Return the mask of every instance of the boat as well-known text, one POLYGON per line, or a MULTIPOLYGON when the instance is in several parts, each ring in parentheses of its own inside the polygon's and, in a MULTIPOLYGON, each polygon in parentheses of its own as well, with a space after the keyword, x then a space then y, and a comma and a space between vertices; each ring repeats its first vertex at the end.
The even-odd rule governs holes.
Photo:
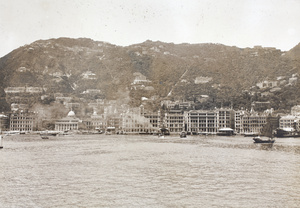
POLYGON ((4 148, 3 147, 3 138, 1 134, 0 136, 0 149, 4 148))
POLYGON ((253 138, 255 144, 256 143, 260 143, 273 144, 275 142, 273 128, 272 124, 269 122, 267 122, 267 123, 263 129, 262 130, 262 135, 266 137, 262 138, 259 136, 257 136, 253 138))
POLYGON ((293 128, 278 128, 277 130, 276 128, 275 135, 273 136, 281 138, 288 137, 300 137, 300 132, 296 130, 293 128))
POLYGON ((52 131, 44 131, 40 132, 40 135, 42 139, 49 139, 49 137, 53 136, 57 136, 58 132, 52 131))
POLYGON ((187 137, 187 133, 184 131, 180 133, 180 138, 186 138, 187 137))
POLYGON ((168 128, 163 127, 161 128, 160 129, 161 134, 166 135, 170 135, 170 132, 168 128))
POLYGON ((259 133, 255 132, 245 132, 244 135, 244 137, 255 137, 259 136, 259 133))
POLYGON ((257 136, 253 138, 255 144, 256 143, 274 143, 275 141, 275 139, 271 138, 262 138, 259 136, 257 136))
POLYGON ((230 136, 235 135, 234 132, 234 130, 230 128, 221 128, 223 129, 219 129, 219 131, 217 133, 218 136, 230 136))
POLYGON ((160 133, 159 135, 158 133, 158 138, 164 138, 164 134, 160 133))

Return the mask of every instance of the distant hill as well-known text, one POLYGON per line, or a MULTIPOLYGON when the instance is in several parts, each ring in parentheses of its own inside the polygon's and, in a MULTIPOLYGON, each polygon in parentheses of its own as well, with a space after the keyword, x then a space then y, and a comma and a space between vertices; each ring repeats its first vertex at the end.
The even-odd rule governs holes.
MULTIPOLYGON (((299 44, 288 52, 284 52, 273 48, 256 47, 252 48, 240 48, 227 46, 220 44, 178 44, 148 41, 126 47, 122 47, 107 43, 84 38, 76 39, 64 38, 41 40, 18 48, 0 59, 0 96, 4 97, 3 89, 7 87, 20 87, 25 86, 46 88, 46 94, 59 92, 68 95, 79 96, 88 89, 100 89, 104 98, 110 99, 118 99, 120 95, 130 91, 134 77, 134 72, 139 72, 149 80, 154 91, 143 93, 149 96, 156 96, 157 100, 164 99, 179 99, 192 100, 202 95, 208 95, 215 102, 227 103, 241 96, 243 91, 248 90, 259 82, 266 80, 275 80, 280 76, 290 77, 295 74, 300 72, 300 48, 299 44)), ((132 105, 138 105, 143 91, 139 93, 131 92, 132 105)))

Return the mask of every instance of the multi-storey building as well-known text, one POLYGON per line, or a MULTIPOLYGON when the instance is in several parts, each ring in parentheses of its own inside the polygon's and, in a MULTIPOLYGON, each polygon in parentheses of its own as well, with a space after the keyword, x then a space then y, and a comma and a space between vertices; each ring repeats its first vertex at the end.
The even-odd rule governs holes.
POLYGON ((218 129, 227 128, 234 128, 234 111, 231 109, 225 109, 221 108, 216 110, 217 112, 218 125, 218 129))
POLYGON ((279 128, 282 129, 286 129, 288 128, 298 130, 300 129, 300 116, 286 115, 288 116, 284 116, 279 119, 279 128))
POLYGON ((111 127, 113 127, 117 130, 122 128, 122 117, 121 117, 117 115, 113 115, 108 117, 107 116, 105 124, 106 128, 111 127))
POLYGON ((169 132, 172 133, 177 133, 181 132, 185 130, 184 126, 185 126, 184 114, 182 110, 169 110, 166 114, 165 112, 164 122, 164 126, 169 129, 169 132))
POLYGON ((187 113, 187 131, 189 132, 202 133, 216 133, 218 130, 218 111, 212 110, 214 111, 206 110, 192 110, 187 113))
POLYGON ((169 100, 165 100, 161 102, 161 105, 165 105, 167 108, 172 109, 185 109, 192 108, 194 106, 194 102, 190 101, 174 101, 174 102, 169 100))
POLYGON ((235 125, 234 120, 235 122, 235 115, 233 110, 231 109, 226 109, 220 108, 222 109, 210 110, 193 110, 188 112, 187 115, 187 130, 188 132, 197 133, 205 133, 214 134, 218 132, 218 131, 222 129, 226 129, 230 128, 233 131, 235 125))
POLYGON ((15 111, 17 112, 13 112, 10 116, 10 131, 14 131, 27 132, 34 131, 37 123, 36 121, 36 117, 35 113, 26 111, 15 111))
POLYGON ((146 112, 142 115, 146 118, 150 120, 148 121, 152 124, 153 128, 159 128, 161 125, 161 114, 159 110, 157 113, 152 113, 146 112))
POLYGON ((267 121, 267 119, 266 115, 252 114, 244 114, 242 118, 242 124, 241 128, 240 133, 260 133, 262 129, 265 125, 267 121))
POLYGON ((234 114, 235 123, 234 121, 235 125, 234 128, 237 133, 241 133, 242 131, 242 120, 243 116, 245 113, 244 111, 240 110, 239 111, 235 111, 235 116, 234 114))
POLYGON ((91 117, 87 119, 86 118, 84 122, 85 124, 87 129, 90 130, 98 130, 105 129, 105 123, 103 115, 98 115, 96 111, 94 111, 94 112, 91 116, 91 117))

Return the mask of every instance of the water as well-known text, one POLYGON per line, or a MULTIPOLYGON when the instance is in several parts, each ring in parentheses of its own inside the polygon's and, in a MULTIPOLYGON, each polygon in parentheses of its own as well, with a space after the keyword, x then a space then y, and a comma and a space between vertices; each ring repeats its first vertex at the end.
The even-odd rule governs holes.
POLYGON ((48 140, 42 140, 38 135, 19 135, 4 138, 4 149, 0 150, 0 207, 102 207, 300 207, 300 138, 293 138, 277 139, 273 146, 253 144, 250 137, 208 137, 192 136, 182 140, 177 136, 160 139, 154 136, 134 136, 106 135, 53 137, 48 140))

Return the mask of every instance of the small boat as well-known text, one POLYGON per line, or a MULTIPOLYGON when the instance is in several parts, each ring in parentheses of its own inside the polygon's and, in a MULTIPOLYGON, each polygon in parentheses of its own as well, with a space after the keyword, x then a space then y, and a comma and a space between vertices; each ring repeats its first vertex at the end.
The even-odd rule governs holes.
POLYGON ((163 127, 161 128, 160 129, 161 134, 166 135, 170 135, 170 132, 168 128, 163 127))
POLYGON ((186 132, 184 131, 180 133, 180 138, 186 138, 187 136, 186 132))
POLYGON ((217 133, 218 136, 230 136, 235 135, 234 130, 230 128, 221 128, 223 129, 219 129, 219 131, 217 133))
POLYGON ((164 134, 160 133, 159 135, 158 133, 158 138, 164 138, 164 134))
POLYGON ((275 139, 271 138, 262 138, 259 136, 253 138, 255 144, 256 143, 274 143, 275 141, 275 139))
POLYGON ((255 132, 245 132, 244 135, 244 137, 255 137, 259 136, 259 133, 255 132))
POLYGON ((3 138, 1 134, 0 136, 0 149, 4 148, 3 147, 3 138))
POLYGON ((105 135, 112 135, 112 132, 111 131, 107 131, 106 130, 105 135))
POLYGON ((52 131, 42 131, 44 132, 40 132, 40 135, 42 139, 49 139, 50 136, 57 136, 58 132, 52 131))

